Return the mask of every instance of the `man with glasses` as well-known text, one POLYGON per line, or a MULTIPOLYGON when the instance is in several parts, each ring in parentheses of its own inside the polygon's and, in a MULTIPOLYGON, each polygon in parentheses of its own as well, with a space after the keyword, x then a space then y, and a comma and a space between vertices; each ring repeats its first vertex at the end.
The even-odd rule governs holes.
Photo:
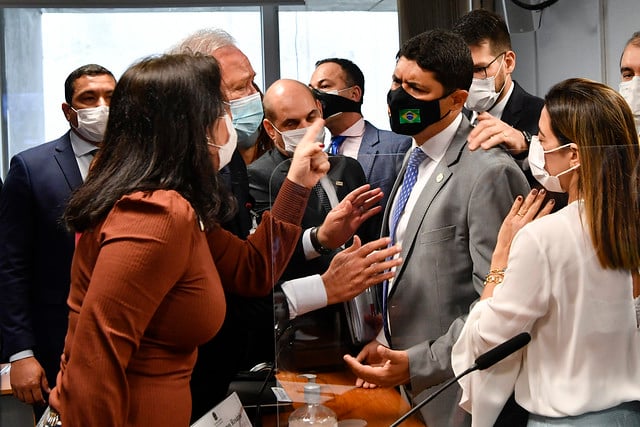
MULTIPOLYGON (((516 53, 512 50, 510 36, 505 22, 498 14, 482 9, 476 9, 462 16, 454 26, 453 31, 461 35, 469 47, 474 65, 474 74, 464 111, 474 127, 468 136, 469 150, 486 149, 500 145, 509 151, 523 171, 531 187, 540 188, 539 184, 530 171, 527 159, 531 136, 538 134, 538 121, 544 104, 544 100, 528 93, 511 77, 516 65, 516 53)), ((555 199, 554 212, 567 205, 567 194, 547 192, 546 200, 555 199)))
POLYGON ((512 49, 510 37, 506 24, 500 16, 484 9, 472 11, 461 17, 452 30, 461 35, 469 47, 474 65, 473 80, 465 106, 468 116, 475 127, 469 136, 469 149, 474 150, 480 147, 484 150, 502 143, 517 160, 526 159, 531 136, 538 133, 538 122, 544 101, 528 93, 516 82, 511 79, 516 65, 516 54, 512 49))
POLYGON ((365 172, 367 180, 373 187, 380 187, 385 194, 381 204, 384 208, 396 177, 400 171, 405 154, 411 144, 411 138, 388 131, 380 130, 364 119, 361 112, 365 88, 364 75, 358 66, 350 60, 341 58, 327 58, 316 62, 316 67, 310 79, 310 86, 322 104, 326 126, 332 135, 329 153, 333 155, 340 154, 357 159, 365 172))

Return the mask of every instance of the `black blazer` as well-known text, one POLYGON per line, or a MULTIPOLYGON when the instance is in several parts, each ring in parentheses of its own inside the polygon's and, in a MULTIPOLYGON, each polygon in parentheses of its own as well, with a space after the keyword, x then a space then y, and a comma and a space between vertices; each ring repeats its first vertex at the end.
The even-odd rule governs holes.
POLYGON ((517 129, 526 131, 533 135, 538 134, 538 123, 542 109, 544 105, 544 100, 528 93, 515 81, 513 81, 514 87, 513 91, 506 105, 502 114, 501 120, 513 127, 517 129))
POLYGON ((13 157, 0 197, 0 324, 2 331, 4 357, 32 348, 36 357, 45 370, 50 387, 54 385, 58 370, 68 323, 68 310, 66 302, 70 285, 70 269, 74 246, 74 235, 65 230, 60 220, 71 192, 83 182, 69 138, 68 133, 58 139, 22 152, 13 157))

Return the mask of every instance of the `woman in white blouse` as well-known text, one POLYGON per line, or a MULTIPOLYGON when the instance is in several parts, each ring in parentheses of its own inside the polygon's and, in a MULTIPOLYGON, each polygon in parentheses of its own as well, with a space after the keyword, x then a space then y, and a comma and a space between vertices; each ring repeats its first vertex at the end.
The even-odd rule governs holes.
POLYGON ((529 332, 533 338, 527 347, 487 370, 474 372, 460 380, 463 391, 461 406, 471 412, 474 426, 491 426, 507 398, 515 391, 515 400, 530 413, 528 426, 640 426, 640 332, 634 306, 640 263, 640 212, 638 188, 639 149, 633 116, 624 99, 610 87, 585 79, 569 79, 554 86, 547 94, 539 123, 539 136, 531 141, 529 161, 533 174, 547 190, 567 192, 570 205, 548 216, 549 204, 540 210, 544 192, 534 190, 524 201, 519 197, 502 225, 481 299, 473 308, 452 353, 454 372, 459 373, 470 367, 477 356, 521 332, 529 332))

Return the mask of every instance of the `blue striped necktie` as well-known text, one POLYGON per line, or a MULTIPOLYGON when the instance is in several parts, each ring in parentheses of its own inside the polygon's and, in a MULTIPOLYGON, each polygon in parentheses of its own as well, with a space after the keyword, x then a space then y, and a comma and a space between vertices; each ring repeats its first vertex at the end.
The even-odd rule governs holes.
MULTIPOLYGON (((390 229, 391 244, 396 244, 396 230, 398 222, 406 206, 407 202, 412 190, 416 183, 420 164, 428 157, 420 147, 415 147, 410 155, 401 186, 397 196, 397 200, 392 212, 390 224, 390 229)), ((388 323, 387 308, 387 300, 389 289, 389 285, 388 281, 383 281, 382 309, 384 333, 390 346, 391 346, 391 337, 388 323)))

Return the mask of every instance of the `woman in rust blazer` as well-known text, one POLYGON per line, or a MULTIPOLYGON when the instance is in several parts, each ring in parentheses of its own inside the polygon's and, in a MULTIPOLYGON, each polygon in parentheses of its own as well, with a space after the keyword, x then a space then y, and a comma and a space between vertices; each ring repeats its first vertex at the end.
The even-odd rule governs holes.
POLYGON ((57 386, 51 393, 50 405, 59 411, 64 426, 188 426, 191 407, 189 381, 199 345, 214 337, 226 314, 223 288, 246 295, 267 294, 289 259, 300 234, 300 222, 310 189, 330 167, 320 146, 311 136, 297 152, 287 180, 265 224, 245 242, 218 226, 233 212, 233 200, 224 191, 215 171, 230 157, 236 139, 223 106, 218 65, 210 56, 168 55, 144 59, 126 70, 114 91, 104 144, 84 185, 74 194, 64 215, 68 225, 80 234, 72 264, 69 325, 57 386))

